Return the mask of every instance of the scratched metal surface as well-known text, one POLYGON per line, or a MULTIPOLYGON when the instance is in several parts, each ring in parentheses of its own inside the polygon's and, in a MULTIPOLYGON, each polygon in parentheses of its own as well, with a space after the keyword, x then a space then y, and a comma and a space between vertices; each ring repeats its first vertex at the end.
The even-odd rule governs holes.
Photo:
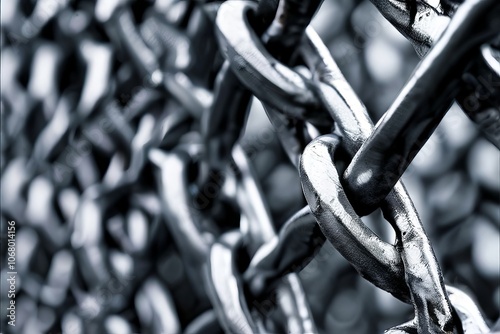
POLYGON ((352 1, 342 0, 280 1, 249 2, 88 0, 9 0, 1 3, 1 247, 2 251, 1 330, 7 333, 312 333, 393 333, 500 332, 500 210, 499 99, 500 65, 497 6, 492 0, 444 1, 437 10, 438 1, 416 2, 413 30, 408 29, 410 9, 400 1, 352 1), (7 221, 16 220, 16 327, 7 325, 7 221), (382 176, 396 168, 372 152, 407 154, 408 149, 419 153, 397 164, 398 170, 386 185, 363 171, 366 166, 377 166, 369 171, 382 176), (414 123, 390 122, 401 114, 423 110, 430 115, 432 131, 424 131, 414 123), (448 72, 455 65, 465 73, 461 79, 448 72), (471 15, 486 6, 492 17, 471 15), (370 137, 374 125, 382 137, 370 137), (493 38, 480 23, 494 30, 493 38), (462 48, 464 38, 475 41, 462 48), (407 145, 406 138, 419 138, 407 145))

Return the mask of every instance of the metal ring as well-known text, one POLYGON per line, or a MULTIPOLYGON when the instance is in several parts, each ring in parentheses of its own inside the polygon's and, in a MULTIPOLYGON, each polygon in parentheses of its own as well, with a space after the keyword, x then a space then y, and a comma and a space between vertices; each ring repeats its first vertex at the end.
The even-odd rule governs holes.
POLYGON ((359 219, 344 193, 337 170, 332 160, 336 148, 339 144, 339 138, 330 134, 313 140, 306 148, 302 156, 300 168, 301 181, 306 199, 320 227, 327 238, 352 265, 369 281, 404 301, 412 301, 420 327, 427 331, 450 331, 454 329, 452 309, 445 291, 442 276, 428 240, 421 240, 418 234, 420 224, 418 216, 405 217, 406 210, 392 217, 386 217, 394 226, 399 237, 397 246, 393 246, 382 241, 359 219), (406 219, 406 228, 398 231, 398 227, 402 225, 401 218, 406 219))
POLYGON ((412 78, 403 89, 398 97, 377 125, 373 133, 356 154, 344 175, 346 190, 350 196, 356 195, 359 207, 366 208, 365 212, 370 212, 379 206, 383 199, 387 196, 420 149, 425 143, 446 113, 458 91, 461 75, 478 45, 491 37, 495 25, 493 17, 499 12, 498 2, 494 0, 468 0, 458 10, 445 33, 417 68, 412 78))
POLYGON ((249 88, 259 100, 293 117, 306 120, 325 119, 325 115, 319 112, 321 104, 312 87, 312 83, 297 72, 284 65, 272 57, 262 44, 250 25, 248 14, 257 7, 253 2, 243 1, 229 1, 221 5, 217 17, 216 23, 218 40, 224 57, 230 62, 233 71, 243 84, 249 88))

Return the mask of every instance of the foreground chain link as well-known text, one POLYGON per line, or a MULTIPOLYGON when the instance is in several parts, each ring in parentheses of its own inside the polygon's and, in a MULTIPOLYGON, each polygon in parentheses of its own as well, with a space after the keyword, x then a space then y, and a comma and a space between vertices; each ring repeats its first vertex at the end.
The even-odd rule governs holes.
POLYGON ((500 3, 496 0, 443 0, 438 3, 421 1, 268 0, 252 1, 158 0, 154 1, 14 0, 2 3, 1 188, 2 252, 2 333, 374 333, 494 333, 499 331, 500 286, 500 170, 500 3), (373 46, 385 40, 387 51, 397 45, 391 66, 403 68, 399 54, 406 53, 412 71, 411 57, 397 31, 409 41, 421 59, 408 79, 392 85, 401 92, 378 108, 381 91, 392 82, 380 69, 385 61, 373 46), (338 56, 342 40, 365 41, 375 29, 360 35, 359 26, 390 23, 396 30, 356 46, 343 58, 338 56), (3 284, 14 275, 13 298, 3 284), (7 234, 7 226, 15 226, 15 233, 7 234), (15 300, 15 312, 8 311, 15 300))

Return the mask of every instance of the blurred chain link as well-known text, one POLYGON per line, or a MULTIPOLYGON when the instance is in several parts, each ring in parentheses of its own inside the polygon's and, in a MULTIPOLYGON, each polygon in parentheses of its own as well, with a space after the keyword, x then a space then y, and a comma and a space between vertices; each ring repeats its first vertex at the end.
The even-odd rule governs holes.
POLYGON ((319 333, 461 333, 499 332, 500 287, 500 98, 499 4, 493 0, 437 1, 398 1, 294 0, 244 1, 14 0, 2 2, 1 151, 2 288, 6 282, 7 221, 16 220, 16 328, 6 325, 7 296, 2 289, 2 329, 17 333, 254 333, 258 332, 319 333))

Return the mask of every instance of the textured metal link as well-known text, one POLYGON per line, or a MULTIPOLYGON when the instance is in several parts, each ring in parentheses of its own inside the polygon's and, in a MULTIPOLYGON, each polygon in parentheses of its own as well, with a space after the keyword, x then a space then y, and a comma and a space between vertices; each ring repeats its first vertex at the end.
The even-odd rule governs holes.
MULTIPOLYGON (((17 333, 329 333, 324 307, 341 295, 340 309, 357 302, 361 311, 371 304, 375 294, 387 292, 413 309, 413 320, 407 313, 381 325, 360 311, 360 324, 382 326, 389 333, 492 333, 500 330, 500 322, 488 318, 463 286, 445 274, 455 264, 473 286, 475 274, 463 269, 465 247, 429 232, 437 230, 444 235, 471 235, 470 214, 492 222, 497 236, 500 186, 480 172, 482 157, 497 153, 500 146, 500 3, 496 0, 442 0, 437 8, 424 1, 371 0, 372 4, 412 44, 422 61, 377 125, 310 22, 323 10, 321 0, 206 1, 202 0, 112 1, 14 0, 2 4, 2 90, 1 94, 2 239, 9 220, 17 223, 17 325, 9 327, 3 312, 2 331, 17 333), (430 168, 422 173, 430 188, 431 206, 443 225, 432 227, 419 214, 400 178, 439 126, 455 101, 496 148, 479 136, 469 159, 469 175, 459 172, 441 180, 432 175, 465 158, 465 139, 459 138, 443 157, 428 157, 430 168), (270 161, 282 151, 298 191, 296 205, 282 204, 299 209, 282 224, 275 213, 268 169, 261 170, 242 138, 252 113, 261 104, 277 140, 261 144, 271 151, 270 161), (376 287, 363 297, 346 298, 354 286, 365 292, 373 287, 356 280, 351 268, 376 287), (321 258, 328 263, 307 280, 306 269, 321 258), (392 227, 395 243, 385 242, 386 226, 392 227), (432 184, 450 183, 446 193, 432 184), (380 211, 384 219, 372 218, 380 211)), ((493 294, 492 281, 500 276, 485 269, 482 286, 473 287, 483 296, 493 294)), ((2 311, 5 305, 6 243, 2 240, 2 311)), ((360 2, 336 1, 337 11, 354 11, 360 2)), ((357 331, 346 324, 340 332, 357 331)), ((487 231, 491 224, 475 224, 487 231)))

